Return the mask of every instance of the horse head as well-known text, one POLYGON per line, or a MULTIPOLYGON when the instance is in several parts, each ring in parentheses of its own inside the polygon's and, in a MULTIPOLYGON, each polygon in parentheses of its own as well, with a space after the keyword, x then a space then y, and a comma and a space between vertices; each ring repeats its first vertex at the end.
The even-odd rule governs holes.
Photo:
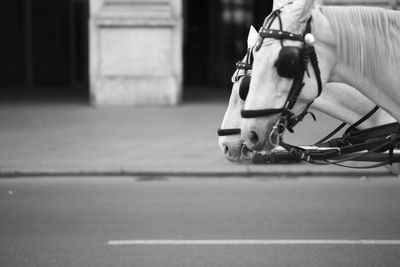
POLYGON ((243 108, 245 98, 246 98, 249 87, 251 70, 251 49, 254 45, 258 37, 257 31, 251 25, 247 41, 248 51, 246 55, 242 60, 243 61, 237 63, 237 68, 232 77, 232 82, 233 84, 229 101, 221 126, 218 132, 219 137, 218 142, 221 149, 224 153, 227 159, 233 162, 243 161, 247 159, 245 153, 244 154, 243 140, 240 135, 240 127, 242 119, 240 113, 243 108))
MULTIPOLYGON (((315 39, 311 32, 312 25, 311 12, 315 5, 315 0, 298 0, 293 2, 288 2, 279 8, 274 10, 265 20, 263 26, 259 32, 259 37, 254 50, 254 58, 252 78, 248 95, 242 113, 243 120, 241 125, 242 137, 248 147, 253 150, 270 150, 278 144, 285 127, 292 131, 293 126, 303 118, 312 102, 322 92, 322 87, 326 82, 326 77, 321 76, 320 65, 317 59, 314 46, 315 39), (307 90, 303 88, 308 83, 307 90)), ((282 1, 274 1, 274 8, 280 5, 282 1)))

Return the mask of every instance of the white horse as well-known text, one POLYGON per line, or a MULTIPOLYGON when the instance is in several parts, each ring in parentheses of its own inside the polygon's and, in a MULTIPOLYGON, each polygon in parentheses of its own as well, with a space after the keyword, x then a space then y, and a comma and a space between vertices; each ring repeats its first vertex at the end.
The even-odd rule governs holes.
MULTIPOLYGON (((321 75, 322 86, 329 82, 338 82, 347 84, 355 88, 394 117, 395 121, 400 121, 400 91, 398 87, 400 83, 400 76, 398 72, 400 68, 400 12, 370 7, 340 7, 318 6, 314 7, 315 0, 297 0, 284 5, 280 10, 279 19, 275 19, 267 28, 284 31, 301 35, 305 32, 307 23, 311 17, 311 32, 313 36, 309 36, 309 45, 315 37, 314 47, 318 58, 321 75)), ((283 46, 293 46, 301 48, 305 43, 295 40, 281 40, 269 37, 260 40, 260 49, 254 53, 254 61, 249 92, 244 106, 245 110, 268 109, 281 109, 285 104, 293 79, 281 77, 277 72, 276 63, 279 53, 283 46)), ((242 138, 251 150, 271 150, 273 146, 268 139, 276 122, 280 119, 282 115, 277 114, 269 116, 243 119, 241 125, 242 138)), ((318 95, 317 77, 314 69, 309 62, 308 67, 310 76, 305 75, 303 80, 305 84, 291 112, 297 115, 303 111, 318 95)), ((330 105, 333 113, 344 112, 343 107, 336 107, 332 99, 321 100, 321 95, 314 103, 321 102, 321 106, 330 105)), ((274 1, 274 9, 278 9, 283 1, 274 1)), ((349 96, 339 96, 343 100, 349 96)))
MULTIPOLYGON (((367 98, 353 88, 343 83, 329 83, 325 85, 322 95, 314 101, 311 108, 327 114, 350 125, 357 121, 371 110, 376 105, 367 98)), ((236 70, 232 78, 233 84, 228 106, 221 125, 221 129, 235 129, 240 128, 242 119, 240 113, 244 106, 244 102, 239 96, 240 83, 243 77, 238 80, 233 79, 236 77, 245 75, 244 70, 236 70)), ((242 156, 241 150, 244 141, 241 137, 239 133, 235 134, 218 137, 219 145, 225 156, 228 160, 233 162, 246 161, 242 156)), ((396 120, 381 108, 372 116, 358 127, 363 129, 396 121, 396 120)), ((257 40, 257 33, 254 28, 251 28, 249 34, 247 42, 250 49, 257 40)), ((247 61, 247 55, 242 61, 247 61)))

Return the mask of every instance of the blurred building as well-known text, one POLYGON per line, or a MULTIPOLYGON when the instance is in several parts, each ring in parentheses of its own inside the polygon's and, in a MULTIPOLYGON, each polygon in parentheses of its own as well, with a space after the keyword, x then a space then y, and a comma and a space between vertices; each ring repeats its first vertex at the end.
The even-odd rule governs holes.
MULTIPOLYGON (((87 97, 91 104, 100 106, 109 105, 136 105, 159 104, 174 105, 182 101, 182 95, 198 88, 207 88, 216 92, 230 89, 230 76, 234 69, 234 63, 243 56, 246 48, 246 39, 250 24, 258 29, 272 8, 272 1, 258 0, 1 0, 0 5, 0 13, 2 39, 0 43, 0 90, 17 92, 22 95, 41 93, 68 92, 77 92, 87 97)), ((396 9, 400 0, 325 0, 325 4, 350 5, 354 4, 373 5, 396 9)))
POLYGON ((353 5, 357 5, 374 6, 391 9, 397 9, 400 5, 400 1, 398 0, 323 0, 324 4, 327 5, 349 5, 347 6, 353 5))

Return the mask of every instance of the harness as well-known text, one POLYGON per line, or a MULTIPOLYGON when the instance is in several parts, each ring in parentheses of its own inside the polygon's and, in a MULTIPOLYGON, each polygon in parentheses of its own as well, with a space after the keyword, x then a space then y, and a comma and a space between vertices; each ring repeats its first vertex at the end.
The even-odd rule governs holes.
POLYGON ((241 116, 246 119, 262 117, 280 114, 280 117, 271 134, 282 135, 285 128, 292 132, 295 125, 305 117, 312 102, 308 103, 305 109, 297 116, 291 111, 296 103, 304 85, 303 79, 306 73, 309 78, 308 63, 310 63, 314 71, 317 80, 318 88, 318 93, 317 97, 322 93, 322 85, 316 52, 313 46, 314 38, 311 33, 311 18, 307 21, 305 30, 302 35, 289 32, 283 30, 281 16, 280 18, 281 8, 272 12, 266 19, 259 32, 259 39, 255 49, 259 50, 265 38, 271 38, 280 40, 281 48, 275 66, 279 75, 284 78, 292 79, 293 81, 286 102, 282 108, 274 109, 241 110, 241 116), (302 47, 288 46, 284 46, 283 40, 292 40, 302 42, 302 47), (280 30, 270 29, 271 25, 278 18, 280 30))
POLYGON ((390 123, 381 126, 373 127, 363 130, 358 130, 346 133, 340 138, 335 138, 323 143, 318 143, 312 146, 295 146, 281 142, 279 146, 274 150, 267 153, 258 153, 253 158, 253 163, 288 163, 301 161, 305 161, 313 164, 322 165, 337 165, 343 167, 364 169, 388 165, 396 162, 400 163, 400 150, 398 148, 400 144, 399 135, 400 127, 400 123, 390 123), (363 166, 354 166, 344 165, 343 163, 348 161, 379 162, 375 164, 363 166))
MULTIPOLYGON (((372 168, 389 164, 400 161, 400 134, 400 123, 391 123, 358 131, 358 126, 374 114, 380 108, 376 106, 367 114, 355 123, 348 127, 340 138, 331 138, 347 124, 342 124, 312 146, 296 146, 285 143, 281 140, 285 128, 292 132, 294 126, 308 113, 308 109, 312 102, 308 104, 303 112, 296 116, 291 112, 304 85, 303 79, 305 74, 310 75, 307 68, 309 61, 313 68, 318 84, 318 97, 322 90, 322 85, 317 57, 313 45, 314 39, 311 33, 311 17, 307 22, 305 32, 301 36, 282 30, 282 22, 280 16, 281 11, 277 10, 270 15, 259 32, 259 40, 254 49, 259 50, 264 38, 280 39, 281 47, 275 66, 279 76, 294 80, 284 107, 279 109, 241 110, 242 118, 254 118, 279 114, 281 115, 271 134, 278 135, 276 147, 273 151, 253 153, 252 163, 287 163, 298 162, 302 160, 310 163, 322 165, 333 164, 344 167, 357 168, 372 168), (380 162, 372 165, 359 167, 343 165, 346 161, 361 161, 380 162), (282 40, 293 40, 302 42, 302 47, 284 46, 282 40), (275 19, 279 20, 280 30, 269 29, 275 19)), ((240 81, 239 90, 239 97, 245 102, 248 92, 251 79, 252 59, 252 49, 249 49, 244 60, 236 63, 236 74, 232 78, 232 82, 240 81), (241 69, 245 74, 240 74, 241 69)), ((230 129, 218 129, 219 136, 240 134, 240 127, 230 129)), ((272 139, 270 135, 270 143, 272 139)))

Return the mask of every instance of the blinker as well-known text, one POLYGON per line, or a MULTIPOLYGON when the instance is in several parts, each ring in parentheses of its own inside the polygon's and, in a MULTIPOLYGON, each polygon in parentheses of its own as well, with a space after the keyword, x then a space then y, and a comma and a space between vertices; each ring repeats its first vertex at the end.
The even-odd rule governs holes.
POLYGON ((239 92, 239 97, 244 101, 246 100, 249 90, 250 80, 251 82, 251 76, 249 75, 247 75, 243 77, 240 83, 239 92))
POLYGON ((277 61, 276 61, 275 65, 277 69, 278 74, 282 77, 292 79, 300 75, 304 70, 302 63, 302 56, 301 49, 297 47, 291 46, 285 46, 280 50, 277 61))

